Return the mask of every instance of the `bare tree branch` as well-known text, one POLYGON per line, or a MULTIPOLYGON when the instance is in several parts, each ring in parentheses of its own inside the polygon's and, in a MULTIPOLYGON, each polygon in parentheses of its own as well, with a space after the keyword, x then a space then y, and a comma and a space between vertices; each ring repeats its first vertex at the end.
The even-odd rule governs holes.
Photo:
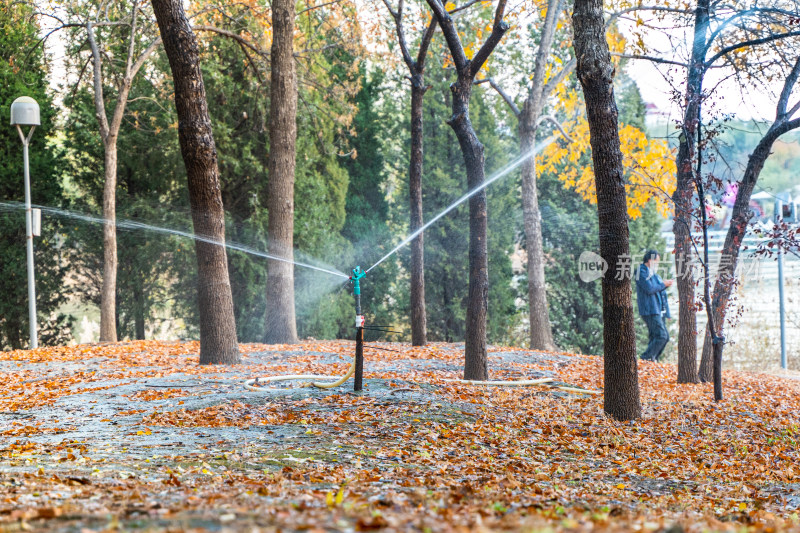
POLYGON ((399 15, 400 14, 396 11, 392 9, 391 4, 387 1, 389 0, 382 0, 387 9, 392 17, 395 21, 396 22, 399 15))
POLYGON ((567 134, 562 125, 553 115, 545 115, 540 117, 538 121, 537 126, 541 124, 542 122, 547 121, 551 122, 559 131, 566 141, 567 140, 570 144, 574 140, 567 134))
POLYGON ((421 73, 424 69, 424 65, 430 43, 431 43, 437 26, 437 20, 433 16, 425 32, 421 41, 417 57, 417 67, 421 73))
POLYGON ((793 115, 800 109, 800 100, 799 100, 786 112, 786 116, 789 117, 793 115))
POLYGON ((607 27, 613 23, 618 18, 628 13, 642 11, 663 12, 681 14, 689 15, 694 11, 689 10, 659 6, 647 6, 639 5, 609 13, 606 22, 607 27))
POLYGON ((736 6, 730 6, 730 9, 735 12, 732 16, 725 20, 712 32, 707 41, 709 43, 713 42, 722 32, 726 27, 735 21, 743 18, 749 15, 757 14, 761 15, 769 13, 770 14, 784 15, 791 18, 797 17, 797 13, 796 13, 773 7, 756 7, 745 10, 738 11, 736 6))
POLYGON ((64 101, 70 102, 74 101, 75 95, 80 88, 82 79, 85 72, 89 64, 93 61, 93 57, 90 56, 83 65, 79 73, 78 78, 71 91, 69 97, 64 101))
POLYGON ((800 74, 800 58, 798 58, 786 80, 782 89, 778 102, 776 110, 776 120, 787 118, 793 114, 800 105, 800 101, 792 108, 792 112, 787 114, 786 110, 788 103, 788 101, 800 74))
POLYGON ((496 82, 493 78, 490 77, 474 82, 476 86, 485 83, 489 83, 492 88, 498 93, 509 107, 513 113, 517 118, 519 117, 521 112, 519 108, 511 97, 496 82))
POLYGON ((503 21, 503 17, 504 17, 507 0, 500 0, 497 8, 495 13, 494 26, 500 25, 503 21))
POLYGON ((398 0, 398 7, 396 11, 392 10, 389 0, 383 0, 384 5, 385 5, 394 19, 396 32, 403 59, 409 69, 412 73, 416 70, 416 66, 409 52, 405 36, 402 18, 403 12, 404 0, 398 0))
POLYGON ((484 0, 471 0, 465 4, 461 6, 456 7, 453 9, 448 11, 448 13, 453 14, 454 14, 467 9, 478 3, 482 2, 484 0))
POLYGON ((447 12, 440 0, 425 0, 433 12, 436 19, 438 20, 454 61, 456 68, 459 72, 469 64, 465 54, 457 31, 453 23, 452 17, 447 12))
POLYGON ((130 76, 131 78, 135 77, 139 70, 140 70, 144 63, 152 53, 161 43, 161 37, 159 36, 144 50, 133 65, 130 71, 130 76))
POLYGON ((544 98, 548 97, 555 88, 573 71, 576 66, 577 62, 576 58, 571 58, 560 71, 545 84, 542 94, 544 98))
POLYGON ((104 144, 108 141, 109 125, 106 113, 103 94, 102 71, 102 62, 100 53, 94 35, 93 23, 91 21, 86 23, 86 29, 89 43, 93 59, 93 73, 95 113, 100 127, 100 134, 104 144))
POLYGON ((543 108, 546 95, 544 91, 546 87, 544 81, 549 56, 550 56, 558 19, 561 10, 562 0, 548 0, 547 9, 543 26, 541 32, 540 42, 535 57, 534 69, 528 89, 528 94, 523 107, 524 116, 522 123, 525 128, 536 127, 533 123, 543 108))
POLYGON ((627 59, 646 60, 655 63, 666 64, 680 66, 684 68, 688 68, 689 66, 687 63, 676 61, 666 59, 654 56, 645 55, 637 54, 626 54, 622 53, 612 52, 611 55, 617 57, 627 59))
POLYGON ((207 25, 196 25, 191 27, 193 31, 206 31, 216 33, 233 39, 243 46, 247 47, 257 54, 263 57, 268 57, 269 52, 262 49, 234 32, 213 26, 207 25))
POLYGON ((336 4, 341 2, 343 0, 333 0, 319 5, 311 6, 301 10, 296 13, 296 17, 297 17, 309 11, 325 7, 331 5, 336 4))
POLYGON ((503 36, 509 30, 509 25, 502 20, 506 4, 506 0, 500 0, 495 15, 495 22, 491 34, 478 51, 469 63, 469 73, 472 80, 476 76, 494 49, 499 43, 503 36))
POLYGON ((133 61, 133 57, 135 52, 137 16, 138 9, 137 2, 134 0, 131 14, 130 33, 129 47, 126 62, 124 78, 125 82, 129 82, 132 74, 130 73, 133 61))
POLYGON ((725 28, 736 20, 743 18, 753 13, 756 9, 746 9, 748 10, 739 11, 727 19, 723 21, 710 35, 707 40, 707 43, 712 43, 722 32, 725 28))
POLYGON ((745 41, 732 45, 726 47, 721 50, 704 63, 703 67, 706 69, 710 68, 716 60, 734 51, 751 46, 755 46, 786 38, 797 36, 800 36, 800 31, 790 32, 775 34, 762 38, 745 41))

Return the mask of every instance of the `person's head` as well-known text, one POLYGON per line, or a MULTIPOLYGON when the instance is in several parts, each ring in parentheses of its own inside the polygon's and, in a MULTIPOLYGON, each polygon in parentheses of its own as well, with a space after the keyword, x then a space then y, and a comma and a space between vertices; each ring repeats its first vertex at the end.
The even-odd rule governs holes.
POLYGON ((643 264, 651 268, 657 264, 660 259, 659 253, 655 250, 648 250, 645 254, 643 260, 643 264))

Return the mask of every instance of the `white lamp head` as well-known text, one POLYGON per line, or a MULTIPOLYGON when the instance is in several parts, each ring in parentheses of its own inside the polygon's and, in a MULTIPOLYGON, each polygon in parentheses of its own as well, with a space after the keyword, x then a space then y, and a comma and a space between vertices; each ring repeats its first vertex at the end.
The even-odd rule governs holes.
POLYGON ((16 99, 11 105, 11 125, 30 126, 40 126, 40 111, 38 103, 32 98, 24 96, 16 99))

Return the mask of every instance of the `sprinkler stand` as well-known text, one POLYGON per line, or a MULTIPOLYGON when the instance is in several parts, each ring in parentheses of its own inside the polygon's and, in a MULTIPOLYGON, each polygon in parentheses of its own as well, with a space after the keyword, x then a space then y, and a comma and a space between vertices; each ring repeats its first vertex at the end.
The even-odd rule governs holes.
POLYGON ((360 281, 366 274, 359 265, 351 271, 353 274, 350 279, 353 283, 354 289, 355 307, 356 315, 355 319, 356 331, 356 347, 355 362, 354 385, 354 391, 361 391, 363 387, 363 331, 365 320, 362 314, 360 298, 361 293, 360 288, 360 281))

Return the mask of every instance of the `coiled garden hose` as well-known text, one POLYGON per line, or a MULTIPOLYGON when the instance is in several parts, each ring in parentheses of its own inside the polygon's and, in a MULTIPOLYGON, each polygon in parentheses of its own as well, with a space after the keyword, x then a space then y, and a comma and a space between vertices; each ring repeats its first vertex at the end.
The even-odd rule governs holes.
MULTIPOLYGON (((356 362, 354 358, 347 373, 339 378, 334 376, 308 374, 304 375, 269 376, 269 377, 249 379, 244 384, 245 389, 256 392, 268 390, 268 387, 261 387, 260 384, 295 380, 336 379, 332 382, 309 381, 303 384, 300 388, 311 387, 329 389, 341 386, 354 374, 356 362)), ((445 379, 444 382, 468 385, 501 386, 506 387, 536 386, 553 382, 554 378, 541 378, 537 379, 508 381, 479 381, 456 379, 445 379)), ((574 387, 556 386, 552 388, 568 392, 597 395, 601 392, 574 387)))
POLYGON ((268 389, 265 387, 260 387, 259 384, 283 381, 310 379, 336 379, 336 381, 328 382, 311 381, 302 385, 302 387, 314 387, 328 389, 340 386, 348 380, 354 373, 356 364, 354 358, 347 373, 343 376, 337 379, 337 376, 317 375, 298 375, 276 376, 271 376, 263 378, 256 378, 247 380, 244 385, 245 389, 252 391, 261 391, 268 389))

